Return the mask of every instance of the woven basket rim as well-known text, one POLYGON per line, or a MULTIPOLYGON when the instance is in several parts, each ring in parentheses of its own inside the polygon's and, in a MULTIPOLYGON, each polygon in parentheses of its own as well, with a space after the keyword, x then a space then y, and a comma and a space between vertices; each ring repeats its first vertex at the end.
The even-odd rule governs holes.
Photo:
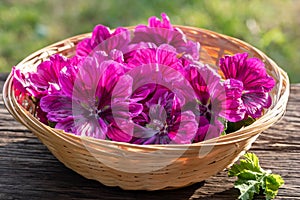
MULTIPOLYGON (((270 62, 274 69, 278 70, 279 75, 281 79, 279 83, 276 83, 281 85, 280 90, 283 86, 283 91, 279 90, 278 95, 277 103, 271 109, 267 109, 265 114, 259 118, 252 124, 232 133, 224 135, 214 138, 195 143, 189 144, 170 144, 166 145, 158 144, 142 145, 123 142, 112 141, 106 140, 100 140, 95 138, 89 137, 84 137, 69 133, 63 131, 58 129, 52 128, 39 122, 38 119, 34 118, 37 121, 33 121, 35 125, 42 126, 44 129, 61 136, 61 135, 66 134, 70 137, 79 138, 84 140, 86 139, 98 143, 104 143, 112 145, 122 145, 128 147, 142 148, 146 149, 169 148, 171 149, 180 147, 189 146, 202 146, 221 145, 238 142, 252 136, 251 130, 255 129, 265 122, 270 116, 273 117, 272 113, 276 113, 276 109, 283 104, 286 104, 289 95, 289 91, 290 85, 287 73, 282 69, 271 59, 267 56, 261 51, 247 43, 243 41, 236 38, 219 33, 209 30, 195 27, 178 25, 174 25, 174 27, 182 29, 187 29, 204 32, 211 35, 216 35, 222 39, 231 41, 242 44, 250 48, 263 58, 265 62, 266 61, 270 62), (284 86, 282 82, 282 81, 285 81, 284 86)), ((26 57, 16 65, 16 67, 24 65, 27 62, 38 55, 45 53, 48 53, 48 56, 52 55, 51 52, 51 48, 62 45, 66 48, 74 47, 69 41, 75 40, 79 41, 83 39, 91 36, 91 32, 70 37, 47 46, 36 51, 26 57)), ((13 87, 12 78, 12 71, 8 77, 4 85, 3 90, 3 97, 5 105, 11 113, 13 112, 17 115, 16 109, 27 114, 32 115, 27 111, 21 106, 17 103, 10 107, 12 100, 16 102, 16 100, 11 87, 13 87)), ((263 128, 266 129, 271 126, 274 122, 263 128)), ((277 121, 284 115, 280 115, 275 121, 277 121)), ((124 27, 127 28, 133 28, 136 26, 124 27)))

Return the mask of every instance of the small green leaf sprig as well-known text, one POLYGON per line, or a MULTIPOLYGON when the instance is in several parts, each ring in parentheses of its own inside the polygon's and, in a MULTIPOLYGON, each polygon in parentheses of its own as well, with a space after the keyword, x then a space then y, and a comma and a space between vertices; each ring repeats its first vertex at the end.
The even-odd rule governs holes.
POLYGON ((263 191, 267 200, 274 199, 278 192, 279 187, 280 187, 285 183, 281 176, 277 174, 272 174, 271 170, 265 170, 260 167, 258 157, 253 153, 246 153, 243 157, 246 159, 241 159, 239 164, 234 164, 230 169, 228 173, 229 177, 237 176, 238 178, 234 185, 235 188, 239 189, 240 195, 237 199, 244 200, 252 200, 255 194, 259 194, 261 190, 263 191))

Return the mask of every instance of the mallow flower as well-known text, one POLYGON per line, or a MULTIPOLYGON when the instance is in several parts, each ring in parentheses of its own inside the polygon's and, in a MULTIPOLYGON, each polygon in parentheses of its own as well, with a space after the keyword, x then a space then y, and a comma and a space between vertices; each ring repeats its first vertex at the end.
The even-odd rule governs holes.
MULTIPOLYGON (((172 91, 165 87, 161 85, 152 83, 153 84, 144 85, 144 88, 150 89, 150 91, 146 97, 138 102, 144 105, 142 113, 132 119, 135 124, 135 129, 134 136, 131 141, 131 143, 138 144, 188 144, 192 142, 195 136, 198 126, 195 115, 192 111, 187 110, 185 111, 181 110, 180 101, 172 91)), ((136 92, 140 94, 143 90, 143 87, 137 89, 136 92)), ((133 97, 135 94, 133 92, 133 97)))
POLYGON ((187 39, 185 35, 179 28, 175 28, 170 22, 168 17, 165 13, 161 13, 162 19, 161 20, 154 16, 149 18, 148 22, 148 26, 146 25, 139 25, 135 28, 134 32, 134 36, 131 42, 133 44, 137 44, 141 42, 148 42, 153 43, 159 46, 163 44, 168 44, 174 47, 178 53, 192 60, 199 60, 200 43, 192 41, 187 39))
POLYGON ((60 55, 52 55, 48 60, 44 61, 37 66, 36 71, 28 72, 23 72, 19 69, 13 68, 13 78, 14 84, 14 88, 33 97, 36 99, 38 99, 46 95, 60 90, 60 86, 58 84, 58 77, 62 68, 66 66, 75 65, 80 61, 76 56, 70 59, 67 58, 60 55))
MULTIPOLYGON (((137 124, 140 125, 138 135, 131 141, 135 143, 149 144, 162 142, 163 143, 182 143, 199 142, 211 138, 218 137, 224 129, 223 122, 219 119, 226 116, 226 97, 224 88, 221 82, 221 77, 209 67, 198 62, 185 62, 185 58, 178 57, 175 48, 170 45, 164 44, 155 48, 155 44, 148 48, 142 48, 132 52, 131 56, 127 61, 129 67, 133 70, 137 68, 138 74, 131 77, 135 80, 133 86, 138 82, 142 82, 147 83, 147 78, 153 81, 157 84, 148 84, 147 87, 139 87, 131 98, 140 100, 138 102, 144 105, 143 112, 137 117, 132 120, 137 124), (175 136, 181 139, 176 141, 175 136), (167 86, 167 89, 161 86, 167 86)), ((232 107, 229 109, 236 109, 236 107, 232 107)), ((140 83, 136 85, 144 85, 140 83)))
MULTIPOLYGON (((193 142, 200 142, 204 140, 214 138, 220 136, 224 129, 224 126, 220 119, 225 118, 226 114, 226 95, 223 86, 220 81, 221 77, 214 71, 206 65, 199 63, 195 63, 191 65, 189 70, 187 74, 187 78, 192 87, 196 97, 197 104, 192 106, 197 106, 197 113, 195 113, 197 117, 198 123, 198 130, 196 135, 193 142)), ((185 93, 185 95, 189 95, 192 93, 190 92, 185 93)), ((230 109, 235 109, 234 107, 230 109)))
POLYGON ((37 71, 33 73, 31 73, 29 78, 32 86, 36 91, 35 97, 40 98, 48 94, 54 93, 60 90, 61 89, 58 83, 58 79, 60 72, 63 67, 70 66, 68 67, 73 66, 77 64, 79 62, 76 57, 69 59, 60 55, 54 55, 49 58, 49 60, 43 62, 37 66, 37 71))
POLYGON ((240 104, 239 109, 233 110, 231 112, 233 115, 235 111, 240 113, 235 113, 237 118, 228 120, 234 122, 245 119, 249 116, 253 118, 257 118, 261 116, 264 108, 269 108, 272 102, 271 97, 269 93, 275 85, 275 81, 272 77, 267 74, 264 64, 260 59, 256 58, 248 58, 248 53, 239 53, 232 56, 228 55, 220 59, 219 65, 225 79, 224 85, 227 92, 227 98, 228 107, 234 104, 240 104))
POLYGON ((19 69, 13 68, 13 79, 15 90, 16 96, 18 96, 18 100, 21 105, 25 98, 30 97, 32 101, 33 101, 35 105, 36 116, 43 124, 48 124, 48 120, 45 113, 40 107, 40 98, 49 94, 57 92, 61 89, 58 83, 58 77, 62 68, 66 66, 75 65, 80 61, 76 56, 70 59, 67 58, 60 55, 52 55, 48 60, 44 61, 37 66, 36 71, 28 72, 23 72, 19 69))
MULTIPOLYGON (((27 96, 34 96, 38 93, 37 92, 33 87, 32 89, 32 85, 30 81, 30 74, 32 74, 28 72, 24 72, 20 69, 14 66, 12 69, 13 82, 15 94, 18 97, 20 97, 20 95, 24 97, 27 96)), ((20 103, 21 103, 23 98, 22 98, 20 103)))
POLYGON ((120 59, 120 57, 114 55, 118 54, 116 55, 123 54, 120 52, 127 52, 128 50, 128 45, 130 41, 130 31, 125 28, 121 27, 116 28, 113 32, 107 27, 103 25, 99 24, 100 25, 95 26, 92 32, 91 38, 87 38, 79 42, 76 47, 76 55, 78 56, 85 57, 92 53, 94 51, 103 51, 112 58, 115 57, 115 59, 120 59))
POLYGON ((131 140, 132 134, 130 130, 132 129, 131 124, 126 122, 138 114, 142 111, 142 105, 127 101, 127 99, 131 93, 130 89, 132 81, 131 77, 127 77, 123 80, 124 88, 116 88, 114 88, 119 78, 124 72, 122 64, 111 60, 107 60, 107 56, 102 55, 106 52, 95 53, 93 57, 88 57, 77 67, 71 66, 67 66, 61 70, 59 78, 59 84, 62 90, 42 97, 40 105, 42 110, 47 113, 47 118, 54 123, 56 128, 82 136, 87 136, 102 139, 108 139, 118 141, 127 142, 131 140), (113 90, 117 90, 118 96, 113 99, 111 94, 113 90), (112 105, 118 111, 112 117, 112 105), (115 121, 116 117, 121 119, 117 120, 125 123, 116 125, 115 121), (130 106, 132 113, 128 113, 125 109, 130 106))
POLYGON ((131 96, 132 101, 143 105, 143 111, 137 116, 132 119, 134 123, 134 132, 131 142, 137 144, 187 144, 192 142, 197 131, 198 126, 196 117, 193 111, 184 108, 184 105, 190 103, 196 103, 195 99, 192 95, 185 97, 182 93, 192 93, 192 88, 189 84, 185 76, 188 68, 187 62, 183 62, 184 58, 178 58, 176 50, 173 46, 167 44, 163 44, 159 46, 153 44, 148 47, 144 46, 131 52, 129 57, 125 60, 127 64, 127 72, 133 79, 133 93, 131 96))

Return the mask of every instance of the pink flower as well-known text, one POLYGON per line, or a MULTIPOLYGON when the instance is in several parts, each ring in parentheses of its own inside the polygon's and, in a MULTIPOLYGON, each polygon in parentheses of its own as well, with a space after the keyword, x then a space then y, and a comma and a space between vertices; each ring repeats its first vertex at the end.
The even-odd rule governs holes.
POLYGON ((72 66, 67 66, 61 70, 59 77, 59 84, 61 91, 47 95, 41 98, 40 105, 43 111, 47 113, 47 118, 52 122, 56 123, 55 128, 56 128, 82 136, 87 136, 102 139, 110 139, 116 141, 128 142, 132 138, 131 124, 125 122, 130 121, 131 117, 138 115, 141 111, 141 105, 126 101, 131 93, 131 85, 132 81, 130 77, 125 77, 123 82, 124 86, 127 90, 123 88, 115 88, 116 83, 124 72, 122 64, 109 60, 99 52, 100 54, 95 53, 93 57, 87 57, 84 62, 80 63, 81 66, 76 67, 72 66), (118 96, 112 99, 112 91, 115 90, 118 96), (114 121, 124 122, 122 127, 118 126, 114 121), (127 107, 131 108, 132 113, 125 112, 127 107), (113 106, 117 111, 113 117, 112 110, 113 106))
MULTIPOLYGON (((141 92, 146 88, 151 90, 146 97, 138 102, 144 105, 142 113, 137 116, 138 117, 133 118, 133 122, 136 124, 134 136, 130 143, 141 144, 167 144, 171 143, 176 144, 187 144, 191 143, 195 135, 197 128, 197 123, 196 118, 193 112, 188 110, 182 111, 180 107, 179 100, 173 92, 166 88, 160 85, 154 84, 149 84, 145 86, 147 87, 138 88, 137 93, 141 92)), ((134 92, 133 96, 136 94, 134 92)))
POLYGON ((60 90, 61 89, 58 83, 58 77, 62 68, 66 66, 71 66, 73 61, 76 65, 78 61, 74 59, 68 59, 59 55, 52 55, 49 60, 45 61, 38 65, 37 70, 35 73, 31 73, 30 76, 30 81, 32 86, 35 90, 37 92, 35 95, 36 98, 40 98, 45 95, 48 94, 54 93, 60 90))
POLYGON ((120 55, 114 58, 116 59, 123 59, 119 57, 122 55, 121 52, 127 52, 128 50, 128 45, 130 41, 130 33, 127 29, 120 27, 118 27, 115 31, 111 33, 110 29, 108 27, 101 25, 96 25, 92 33, 92 37, 91 38, 87 38, 78 43, 77 47, 76 48, 76 55, 86 57, 94 51, 102 51, 106 52, 106 54, 112 56, 110 57, 114 57, 116 54, 120 55))
POLYGON ((15 67, 13 67, 12 69, 13 83, 15 91, 19 94, 16 96, 22 95, 34 96, 38 93, 37 92, 34 88, 33 89, 30 81, 30 72, 24 73, 19 69, 18 69, 15 67))
POLYGON ((135 91, 131 98, 136 100, 144 106, 143 112, 132 120, 140 126, 135 127, 137 131, 133 138, 132 142, 145 144, 160 143, 166 144, 169 143, 191 143, 192 141, 199 142, 211 138, 218 137, 224 129, 223 124, 218 119, 223 111, 225 102, 225 91, 220 81, 220 76, 212 71, 208 66, 203 66, 199 64, 186 62, 184 58, 178 58, 174 47, 165 44, 155 48, 155 46, 139 49, 133 52, 130 58, 126 60, 130 69, 137 72, 130 74, 133 78, 134 82, 133 86, 140 85, 135 91), (151 84, 142 84, 144 83, 153 83, 151 84))
MULTIPOLYGON (((220 76, 206 65, 200 65, 192 64, 188 72, 187 78, 192 87, 195 94, 197 103, 196 106, 199 111, 196 113, 198 122, 198 130, 193 142, 199 142, 220 136, 224 129, 224 125, 219 121, 219 117, 223 117, 225 110, 226 106, 225 105, 225 91, 220 81, 220 76)), ((190 91, 184 95, 189 95, 193 93, 190 91)))
POLYGON ((165 13, 162 13, 162 20, 160 20, 154 16, 149 18, 148 26, 144 25, 138 25, 135 29, 134 33, 134 37, 130 43, 136 44, 142 42, 148 42, 153 43, 159 46, 163 44, 168 44, 174 47, 178 54, 182 54, 186 57, 192 60, 199 60, 200 43, 199 43, 188 40, 181 30, 172 26, 168 17, 165 13))
POLYGON ((232 110, 227 120, 234 122, 245 119, 249 116, 253 118, 257 118, 261 116, 264 108, 269 108, 272 101, 271 97, 268 92, 270 92, 275 85, 275 81, 272 77, 267 74, 262 61, 257 58, 248 58, 248 53, 244 53, 240 54, 236 54, 232 56, 226 56, 220 59, 220 63, 219 64, 222 71, 226 80, 225 79, 224 85, 226 89, 228 98, 227 101, 227 107, 230 107, 235 104, 239 104, 240 105, 239 109, 232 110))

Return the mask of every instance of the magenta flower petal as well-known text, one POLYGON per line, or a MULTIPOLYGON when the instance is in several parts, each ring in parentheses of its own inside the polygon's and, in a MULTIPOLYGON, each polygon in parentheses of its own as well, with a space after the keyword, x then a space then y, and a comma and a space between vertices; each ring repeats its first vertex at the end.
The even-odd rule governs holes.
POLYGON ((129 109, 130 115, 131 118, 136 117, 140 114, 141 114, 143 110, 143 106, 142 104, 133 102, 132 104, 132 101, 129 105, 129 109))
POLYGON ((160 28, 171 29, 172 31, 173 27, 172 24, 171 24, 168 16, 164 13, 161 14, 162 20, 161 20, 158 18, 154 16, 149 18, 148 23, 150 28, 151 27, 156 27, 160 28))
POLYGON ((143 108, 142 104, 134 103, 131 104, 127 102, 119 102, 115 103, 112 103, 112 115, 110 120, 110 128, 107 134, 109 138, 115 141, 129 142, 131 139, 133 134, 134 128, 134 124, 132 120, 132 118, 137 116, 142 112, 143 108))
MULTIPOLYGON (((96 25, 93 31, 91 38, 89 38, 85 39, 78 43, 76 50, 77 55, 85 57, 92 53, 96 51, 103 51, 107 53, 107 55, 111 55, 111 51, 117 50, 119 50, 122 52, 127 52, 128 50, 128 45, 130 41, 130 33, 127 29, 120 27, 118 27, 115 31, 111 33, 110 29, 108 27, 101 25, 96 25)), ((119 56, 115 57, 120 61, 119 56)))
POLYGON ((112 49, 114 50, 111 50, 108 57, 115 61, 120 63, 124 63, 124 56, 122 51, 116 49, 112 49))
POLYGON ((244 104, 246 111, 246 113, 252 117, 252 118, 256 118, 260 117, 262 112, 264 108, 266 108, 270 107, 271 103, 271 99, 269 94, 265 92, 258 92, 254 91, 252 92, 248 92, 242 95, 242 100, 244 104))
MULTIPOLYGON (((100 79, 97 90, 97 94, 103 93, 101 95, 105 95, 105 93, 109 93, 109 95, 113 95, 110 93, 112 93, 116 85, 119 81, 120 77, 124 75, 124 69, 125 67, 121 64, 114 61, 108 61, 101 64, 102 67, 104 68, 99 71, 102 71, 100 79)), ((123 99, 124 98, 131 93, 131 89, 127 89, 123 91, 119 96, 123 95, 123 99)), ((132 83, 132 81, 130 77, 126 76, 128 78, 125 83, 126 86, 130 87, 132 83)), ((116 90, 123 90, 121 89, 123 88, 116 88, 116 90)), ((126 89, 125 88, 124 86, 123 89, 126 89)))
POLYGON ((69 96, 75 99, 80 99, 83 101, 90 101, 95 98, 97 94, 101 94, 103 92, 107 93, 111 92, 115 85, 118 78, 123 72, 123 66, 119 63, 107 59, 101 52, 97 52, 97 54, 95 53, 93 57, 86 57, 84 61, 77 68, 71 67, 73 66, 64 68, 61 73, 59 78, 59 82, 62 87, 62 91, 69 96))
POLYGON ((248 60, 247 58, 246 64, 249 69, 249 73, 247 75, 245 72, 243 79, 242 79, 244 83, 247 83, 244 86, 246 90, 263 90, 264 92, 268 92, 272 90, 272 89, 275 85, 276 84, 274 79, 266 73, 266 71, 264 67, 264 63, 260 60, 256 58, 249 58, 248 60))
POLYGON ((140 101, 147 98, 149 94, 153 92, 155 89, 155 85, 153 84, 149 84, 138 88, 138 89, 134 91, 131 97, 131 99, 135 102, 140 101))
POLYGON ((178 52, 183 53, 183 57, 187 58, 187 60, 190 60, 195 61, 199 60, 200 56, 200 43, 191 41, 192 40, 187 40, 186 44, 183 46, 178 46, 177 49, 178 52))
POLYGON ((105 139, 105 134, 107 131, 107 127, 105 123, 100 118, 99 121, 92 119, 87 120, 83 118, 73 117, 74 116, 70 116, 60 121, 56 124, 55 128, 63 130, 66 132, 73 133, 76 135, 82 136, 86 136, 95 138, 100 139, 105 139))
POLYGON ((38 96, 39 94, 39 93, 36 89, 32 84, 29 77, 30 75, 30 73, 24 73, 20 71, 22 70, 15 68, 17 67, 13 67, 12 71, 14 90, 15 88, 16 92, 20 93, 21 96, 21 93, 23 97, 25 95, 34 96, 38 96))
POLYGON ((70 61, 66 58, 63 57, 59 55, 55 55, 51 57, 49 61, 45 61, 38 65, 36 73, 31 73, 30 76, 30 80, 34 88, 36 88, 38 95, 34 96, 39 98, 47 94, 55 93, 56 92, 60 90, 60 87, 58 83, 58 77, 62 68, 66 66, 70 66, 70 61))
POLYGON ((111 30, 107 27, 102 25, 97 25, 96 27, 95 25, 93 32, 92 31, 92 36, 90 42, 90 43, 92 47, 96 47, 98 45, 102 42, 109 38, 111 36, 110 31, 111 30))
POLYGON ((132 129, 132 124, 127 124, 127 126, 122 126, 122 129, 121 129, 117 126, 109 126, 108 129, 108 134, 107 134, 110 139, 114 141, 123 142, 128 142, 130 141, 132 137, 131 133, 133 132, 132 129))
POLYGON ((199 142, 210 139, 214 138, 219 137, 223 129, 224 131, 224 126, 220 121, 216 119, 209 121, 208 120, 204 118, 200 118, 200 122, 197 135, 196 136, 194 140, 194 142, 199 142))
POLYGON ((202 116, 201 115, 198 121, 199 124, 198 127, 197 133, 195 137, 194 138, 194 142, 200 142, 204 140, 210 126, 210 122, 206 117, 202 116))
MULTIPOLYGON (((164 44, 158 47, 159 48, 137 49, 136 51, 132 52, 131 57, 126 60, 129 68, 132 69, 136 67, 141 67, 147 65, 149 66, 142 69, 145 70, 150 70, 150 68, 156 71, 160 70, 162 74, 162 78, 166 80, 167 82, 178 79, 182 80, 183 76, 186 72, 185 68, 188 66, 183 66, 183 60, 178 58, 176 53, 176 49, 169 45, 164 44)), ((150 71, 148 72, 143 72, 143 74, 148 73, 149 76, 152 76, 150 71)))
POLYGON ((219 120, 215 119, 214 122, 216 123, 210 123, 208 130, 204 139, 205 140, 211 139, 219 137, 221 132, 224 130, 224 126, 219 120))
POLYGON ((242 54, 237 54, 233 56, 225 56, 225 57, 220 59, 220 68, 222 71, 226 79, 231 78, 239 79, 240 75, 244 75, 239 71, 244 70, 244 66, 246 65, 246 60, 248 56, 247 52, 242 54))
POLYGON ((132 39, 132 43, 147 42, 153 43, 157 45, 168 44, 175 47, 184 47, 186 44, 186 39, 184 35, 180 32, 173 30, 163 28, 151 27, 141 25, 136 27, 133 40, 132 39))
POLYGON ((22 92, 23 93, 27 92, 26 89, 26 88, 31 85, 30 84, 28 80, 29 77, 28 74, 26 79, 26 74, 23 74, 20 69, 18 69, 15 67, 12 68, 12 72, 14 88, 22 92))
POLYGON ((76 130, 75 134, 82 136, 92 137, 95 138, 100 139, 104 139, 106 138, 106 134, 108 129, 106 123, 102 120, 104 119, 98 118, 99 119, 93 118, 88 119, 84 118, 75 118, 75 126, 76 130))
POLYGON ((50 94, 52 95, 48 95, 41 98, 40 103, 41 110, 46 113, 47 113, 47 117, 50 121, 54 122, 58 122, 65 119, 66 118, 73 115, 73 111, 72 100, 70 97, 64 96, 57 94, 50 94))
MULTIPOLYGON (((192 66, 194 67, 191 67, 188 73, 187 77, 195 92, 197 96, 197 98, 202 104, 206 105, 209 99, 209 96, 208 83, 206 83, 201 74, 201 73, 197 70, 201 68, 196 67, 192 66)), ((188 92, 187 94, 189 94, 188 92)))
POLYGON ((241 81, 234 79, 229 79, 225 80, 224 85, 226 93, 226 97, 225 102, 226 100, 226 106, 222 113, 220 115, 226 119, 232 122, 236 122, 244 119, 246 110, 245 110, 242 99, 241 98, 243 94, 243 84, 241 81))
MULTIPOLYGON (((131 76, 127 75, 124 75, 120 77, 117 84, 113 87, 112 96, 112 101, 123 101, 127 99, 131 96, 132 92, 132 88, 133 80, 131 76)), ((110 76, 112 76, 111 74, 110 76)))
POLYGON ((198 132, 194 140, 194 142, 199 142, 210 139, 220 136, 220 134, 224 129, 224 125, 216 118, 209 121, 205 118, 204 117, 200 117, 200 121, 199 125, 198 132))
POLYGON ((86 38, 84 39, 77 44, 76 49, 76 55, 81 56, 85 56, 89 55, 89 53, 93 51, 94 48, 93 47, 91 44, 91 40, 90 38, 86 38))
POLYGON ((171 137, 172 143, 179 144, 190 144, 193 140, 196 134, 198 128, 198 124, 195 116, 193 112, 189 111, 184 111, 186 112, 182 112, 180 116, 180 128, 176 131, 172 132, 172 130, 169 134, 170 139, 171 137))
POLYGON ((55 125, 55 128, 62 130, 64 130, 66 132, 71 133, 75 133, 76 130, 74 121, 74 117, 73 116, 69 116, 60 121, 55 125))
POLYGON ((67 96, 70 97, 74 96, 73 95, 73 90, 75 89, 74 87, 74 83, 76 79, 78 71, 78 69, 77 67, 69 66, 65 66, 60 73, 60 75, 58 79, 59 84, 61 87, 62 92, 67 96))

